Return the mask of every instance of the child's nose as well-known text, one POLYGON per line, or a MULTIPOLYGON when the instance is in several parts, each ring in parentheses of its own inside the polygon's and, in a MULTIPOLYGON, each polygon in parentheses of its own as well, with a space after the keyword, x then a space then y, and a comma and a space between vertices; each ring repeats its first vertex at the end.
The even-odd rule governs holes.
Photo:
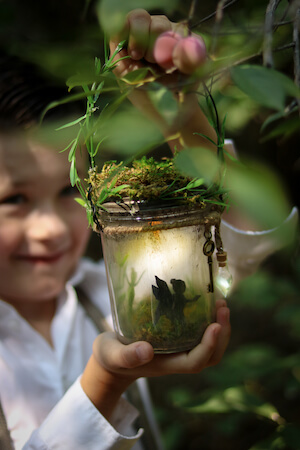
POLYGON ((64 239, 68 232, 68 227, 66 222, 61 214, 52 206, 49 205, 42 208, 34 210, 28 219, 27 227, 27 234, 31 239, 40 240, 57 240, 64 239))

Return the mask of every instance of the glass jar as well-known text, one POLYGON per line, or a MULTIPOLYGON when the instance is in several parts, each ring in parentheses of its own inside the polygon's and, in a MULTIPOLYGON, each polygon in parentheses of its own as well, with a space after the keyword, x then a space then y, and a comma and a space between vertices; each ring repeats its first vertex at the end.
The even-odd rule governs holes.
POLYGON ((115 331, 120 341, 126 344, 141 340, 145 340, 151 343, 156 353, 169 353, 189 350, 199 343, 206 328, 215 318, 215 304, 213 282, 212 254, 214 250, 214 242, 212 238, 212 228, 219 228, 221 213, 220 208, 215 205, 210 206, 192 205, 152 206, 130 202, 118 203, 108 203, 104 205, 106 211, 101 212, 100 217, 102 246, 106 269, 115 331))

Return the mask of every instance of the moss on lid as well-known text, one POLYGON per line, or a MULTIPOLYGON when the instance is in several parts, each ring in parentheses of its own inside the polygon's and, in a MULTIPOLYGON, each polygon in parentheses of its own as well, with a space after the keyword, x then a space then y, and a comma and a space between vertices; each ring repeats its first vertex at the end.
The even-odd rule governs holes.
POLYGON ((94 205, 99 206, 108 201, 116 201, 122 198, 128 198, 135 201, 165 202, 179 200, 195 203, 204 203, 209 202, 220 203, 222 192, 218 186, 212 185, 208 188, 204 183, 204 179, 194 179, 184 176, 175 166, 172 159, 166 158, 160 161, 150 158, 145 157, 134 161, 130 167, 125 166, 121 163, 117 163, 113 161, 105 163, 101 171, 97 173, 97 168, 89 170, 89 175, 88 182, 90 186, 90 198, 94 205))

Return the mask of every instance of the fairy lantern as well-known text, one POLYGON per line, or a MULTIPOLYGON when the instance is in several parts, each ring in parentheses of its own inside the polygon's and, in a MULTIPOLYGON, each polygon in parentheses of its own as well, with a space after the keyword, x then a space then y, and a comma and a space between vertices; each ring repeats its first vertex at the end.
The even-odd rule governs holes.
POLYGON ((156 353, 172 353, 190 349, 199 343, 206 327, 215 317, 214 279, 215 275, 213 256, 216 245, 219 254, 223 252, 220 230, 220 221, 223 208, 220 204, 220 198, 211 190, 209 201, 204 201, 205 187, 194 182, 177 173, 172 161, 157 162, 152 159, 144 158, 140 161, 136 161, 131 168, 121 168, 113 164, 105 165, 101 174, 91 171, 89 180, 90 184, 90 199, 94 214, 94 228, 101 236, 110 296, 114 326, 119 339, 125 344, 140 340, 145 340, 151 343, 156 353), (99 197, 102 203, 99 208, 99 197))

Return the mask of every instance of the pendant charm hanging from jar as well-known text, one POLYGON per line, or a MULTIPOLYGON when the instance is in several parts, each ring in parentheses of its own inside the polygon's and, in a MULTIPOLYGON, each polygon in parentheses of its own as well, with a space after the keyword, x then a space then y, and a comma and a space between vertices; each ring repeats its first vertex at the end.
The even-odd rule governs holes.
POLYGON ((205 256, 207 256, 208 265, 209 269, 209 273, 210 281, 208 285, 208 292, 213 293, 214 291, 213 270, 213 261, 212 256, 214 252, 215 247, 215 243, 212 239, 212 235, 211 231, 210 226, 205 228, 204 236, 206 239, 206 241, 203 246, 203 252, 205 256))

